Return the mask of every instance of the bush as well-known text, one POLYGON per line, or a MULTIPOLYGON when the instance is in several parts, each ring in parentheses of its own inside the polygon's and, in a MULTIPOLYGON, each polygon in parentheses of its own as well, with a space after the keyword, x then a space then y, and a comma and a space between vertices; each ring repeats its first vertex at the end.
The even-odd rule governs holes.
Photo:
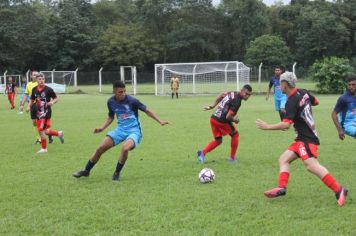
POLYGON ((353 72, 353 68, 349 60, 345 58, 331 57, 327 57, 317 61, 310 67, 310 75, 313 81, 317 81, 317 88, 319 93, 327 93, 338 94, 343 92, 346 87, 346 80, 353 72))

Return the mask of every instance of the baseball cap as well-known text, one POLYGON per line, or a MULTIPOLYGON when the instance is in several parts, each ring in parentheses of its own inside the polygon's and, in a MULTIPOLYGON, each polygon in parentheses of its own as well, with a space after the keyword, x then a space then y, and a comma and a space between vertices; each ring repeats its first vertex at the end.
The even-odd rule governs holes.
POLYGON ((281 73, 280 80, 281 81, 286 81, 291 87, 295 87, 297 80, 297 78, 294 73, 286 71, 282 75, 281 73))

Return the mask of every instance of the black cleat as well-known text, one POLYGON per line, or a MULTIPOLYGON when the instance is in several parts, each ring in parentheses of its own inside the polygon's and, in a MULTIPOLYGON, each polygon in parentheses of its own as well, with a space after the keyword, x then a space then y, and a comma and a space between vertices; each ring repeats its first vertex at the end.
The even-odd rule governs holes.
POLYGON ((89 175, 91 173, 85 170, 81 170, 81 171, 76 172, 72 174, 73 177, 78 178, 83 177, 81 176, 88 177, 89 175))
POLYGON ((37 144, 41 144, 41 141, 40 140, 36 140, 34 144, 37 145, 37 144))
POLYGON ((53 143, 53 137, 50 135, 48 136, 49 144, 53 143))
POLYGON ((115 181, 119 181, 120 177, 120 173, 115 171, 112 177, 112 180, 115 181))

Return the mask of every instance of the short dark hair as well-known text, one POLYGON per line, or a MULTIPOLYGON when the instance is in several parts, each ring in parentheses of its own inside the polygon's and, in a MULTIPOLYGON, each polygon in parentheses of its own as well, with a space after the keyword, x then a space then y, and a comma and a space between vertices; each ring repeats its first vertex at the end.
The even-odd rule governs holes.
POLYGON ((247 84, 243 86, 243 89, 245 89, 249 91, 250 92, 252 92, 252 87, 248 84, 247 84))
POLYGON ((113 89, 118 88, 125 88, 125 84, 121 81, 120 80, 118 81, 113 82, 113 89))
POLYGON ((355 81, 356 79, 356 75, 351 75, 353 76, 350 76, 347 80, 348 83, 352 81, 355 81))

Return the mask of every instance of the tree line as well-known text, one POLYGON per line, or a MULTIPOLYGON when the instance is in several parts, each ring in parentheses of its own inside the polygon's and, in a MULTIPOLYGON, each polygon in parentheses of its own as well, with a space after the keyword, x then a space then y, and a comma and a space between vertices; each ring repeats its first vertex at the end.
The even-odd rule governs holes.
POLYGON ((289 5, 278 4, 268 7, 260 0, 222 0, 218 6, 214 6, 211 0, 102 0, 92 3, 88 0, 1 0, 0 5, 0 73, 6 70, 23 72, 28 69, 55 70, 73 70, 77 68, 83 71, 94 71, 103 66, 107 69, 116 69, 120 65, 136 65, 141 69, 152 70, 155 63, 163 63, 236 60, 242 61, 251 66, 255 66, 262 62, 266 65, 291 65, 295 60, 300 65, 309 67, 316 61, 328 56, 344 57, 356 64, 356 0, 338 0, 331 2, 320 0, 292 0, 289 5))

